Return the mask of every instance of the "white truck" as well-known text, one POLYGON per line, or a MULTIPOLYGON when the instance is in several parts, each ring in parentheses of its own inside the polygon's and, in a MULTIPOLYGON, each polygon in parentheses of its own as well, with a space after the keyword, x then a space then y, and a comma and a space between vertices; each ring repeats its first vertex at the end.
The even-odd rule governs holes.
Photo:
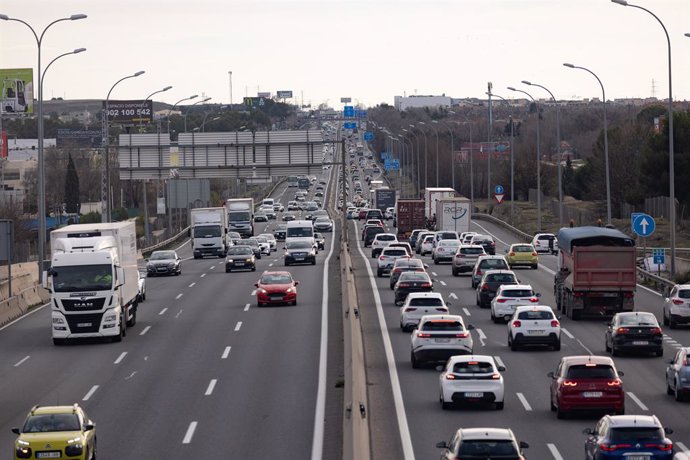
POLYGON ((67 339, 80 338, 108 337, 119 343, 126 334, 126 328, 135 325, 137 312, 138 281, 137 255, 135 225, 133 221, 121 222, 71 225, 52 231, 50 235, 51 253, 51 266, 42 285, 51 292, 52 328, 52 337, 55 345, 62 345, 67 339))
POLYGON ((437 211, 436 201, 443 199, 453 198, 457 195, 454 189, 446 187, 433 187, 424 189, 425 211, 425 217, 428 219, 432 219, 437 211))
POLYGON ((471 213, 471 201, 463 197, 457 197, 459 198, 441 199, 436 202, 436 231, 454 231, 459 234, 470 231, 471 213))
POLYGON ((225 206, 228 218, 228 225, 230 231, 238 232, 241 236, 249 237, 253 236, 254 232, 253 222, 254 204, 253 198, 237 198, 233 199, 228 199, 225 206))
POLYGON ((217 207, 213 208, 195 208, 191 210, 191 236, 191 242, 194 258, 198 259, 207 255, 211 255, 219 257, 225 257, 228 246, 227 242, 228 222, 226 209, 223 207, 217 207))

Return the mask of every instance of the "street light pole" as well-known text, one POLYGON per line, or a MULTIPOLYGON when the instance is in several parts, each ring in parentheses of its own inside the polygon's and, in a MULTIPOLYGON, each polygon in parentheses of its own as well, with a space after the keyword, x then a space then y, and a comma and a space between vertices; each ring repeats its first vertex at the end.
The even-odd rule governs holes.
POLYGON ((105 162, 105 181, 101 184, 105 186, 105 191, 102 190, 102 198, 105 198, 105 206, 101 209, 105 209, 105 214, 102 213, 102 222, 111 222, 111 211, 110 167, 109 144, 109 98, 114 88, 121 82, 127 79, 134 78, 142 75, 146 71, 138 71, 133 74, 126 76, 120 79, 113 84, 108 93, 105 102, 105 108, 103 116, 103 137, 102 141, 105 149, 104 164, 105 162))
POLYGON ((610 0, 614 3, 643 10, 651 15, 656 19, 663 29, 667 39, 668 49, 668 69, 669 95, 668 99, 669 139, 669 179, 670 207, 670 235, 671 267, 670 274, 674 277, 676 270, 675 258, 676 246, 676 220, 675 197, 674 149, 673 109, 672 76, 671 44, 669 35, 665 26, 661 20, 655 14, 649 10, 640 6, 630 4, 625 0, 610 0))
MULTIPOLYGON (((423 135, 424 135, 425 143, 425 166, 424 185, 424 189, 428 188, 428 156, 427 141, 427 137, 425 132, 422 128, 418 128, 423 135)), ((427 125, 421 121, 417 123, 424 126, 427 125)))
POLYGON ((416 165, 417 163, 416 169, 417 189, 417 193, 418 197, 421 197, 421 164, 420 159, 421 161, 420 152, 420 140, 418 135, 413 132, 415 127, 413 124, 409 124, 410 132, 415 138, 417 144, 416 165))
MULTIPOLYGON (((187 133, 187 116, 189 112, 190 108, 189 110, 188 108, 184 115, 184 132, 187 133)), ((190 105, 192 106, 200 104, 206 102, 212 98, 210 97, 207 97, 190 105)))
POLYGON ((463 122, 458 121, 457 124, 468 125, 469 129, 469 142, 470 146, 469 151, 470 176, 470 199, 473 204, 474 202, 474 182, 473 178, 474 174, 473 167, 473 154, 472 131, 472 122, 468 120, 463 122))
POLYGON ((599 84, 602 90, 603 104, 604 142, 605 166, 605 171, 607 211, 607 224, 611 224, 611 207, 610 182, 609 157, 607 127, 607 113, 605 91, 603 84, 597 75, 589 69, 568 63, 564 63, 563 65, 570 68, 585 70, 595 77, 599 84))
POLYGON ((541 194, 541 169, 540 162, 541 164, 540 143, 540 115, 538 103, 536 101, 529 93, 512 87, 508 87, 509 90, 522 93, 528 96, 536 106, 537 112, 537 230, 541 232, 542 226, 541 194))
POLYGON ((174 104, 168 111, 166 118, 167 118, 167 131, 169 134, 170 130, 169 128, 170 124, 170 120, 169 118, 171 113, 175 108, 176 106, 182 102, 196 98, 199 96, 195 94, 189 97, 181 99, 174 104))
MULTIPOLYGON (((509 117, 511 126, 510 149, 510 163, 511 167, 510 184, 511 195, 510 200, 510 207, 511 225, 515 224, 514 223, 514 150, 514 127, 512 113, 509 117)), ((494 96, 499 98, 505 102, 509 102, 505 98, 496 94, 491 94, 494 96)))
POLYGON ((46 26, 39 36, 31 25, 20 19, 12 18, 5 14, 0 14, 0 20, 20 22, 30 29, 36 41, 38 53, 37 52, 38 61, 37 65, 38 83, 38 95, 37 99, 38 105, 38 187, 37 191, 38 199, 37 205, 38 209, 38 282, 42 285, 43 277, 43 262, 45 255, 46 221, 45 198, 44 134, 43 117, 42 71, 41 70, 41 47, 45 33, 51 26, 59 22, 71 20, 80 20, 88 17, 84 14, 74 14, 66 18, 61 18, 53 21, 46 26))
MULTIPOLYGON (((447 124, 442 124, 447 128, 450 135, 451 145, 451 159, 452 181, 452 188, 456 191, 455 184, 455 169, 454 146, 454 136, 451 128, 447 124)), ((433 120, 431 123, 440 124, 437 120, 433 120)), ((437 164, 437 171, 438 169, 438 162, 437 164)))
MULTIPOLYGON (((541 88, 548 92, 556 105, 557 111, 557 152, 558 164, 557 168, 558 180, 559 202, 559 225, 563 227, 563 200, 562 177, 561 169, 562 167, 560 129, 560 105, 551 91, 542 85, 523 80, 522 83, 527 85, 534 86, 541 88)), ((610 223, 610 216, 609 221, 610 223)))

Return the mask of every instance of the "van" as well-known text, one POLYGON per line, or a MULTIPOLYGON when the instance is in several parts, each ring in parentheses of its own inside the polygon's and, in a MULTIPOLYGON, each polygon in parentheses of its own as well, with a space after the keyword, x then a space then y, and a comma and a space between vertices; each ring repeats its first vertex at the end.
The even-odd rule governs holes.
POLYGON ((285 240, 287 244, 288 241, 309 241, 314 248, 316 244, 314 237, 313 222, 310 220, 296 220, 287 222, 286 231, 286 236, 285 240))
POLYGON ((273 207, 275 203, 275 200, 272 198, 266 198, 262 200, 261 206, 269 206, 273 207))

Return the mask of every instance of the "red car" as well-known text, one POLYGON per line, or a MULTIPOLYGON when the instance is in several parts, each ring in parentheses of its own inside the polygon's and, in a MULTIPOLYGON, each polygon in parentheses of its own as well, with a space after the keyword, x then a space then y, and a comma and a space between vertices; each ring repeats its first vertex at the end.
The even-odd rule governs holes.
POLYGON ((261 306, 271 304, 288 304, 297 305, 297 287, 299 281, 293 280, 291 273, 287 271, 265 271, 262 275, 260 279, 255 285, 256 288, 257 306, 261 306))
POLYGON ((614 362, 610 357, 582 355, 563 357, 556 371, 547 373, 552 380, 550 390, 550 402, 551 410, 557 412, 557 418, 564 418, 568 413, 578 411, 604 411, 621 415, 625 413, 625 396, 619 376, 624 375, 616 370, 614 362))
POLYGON ((369 210, 367 209, 360 209, 358 216, 359 221, 360 220, 365 219, 369 210))

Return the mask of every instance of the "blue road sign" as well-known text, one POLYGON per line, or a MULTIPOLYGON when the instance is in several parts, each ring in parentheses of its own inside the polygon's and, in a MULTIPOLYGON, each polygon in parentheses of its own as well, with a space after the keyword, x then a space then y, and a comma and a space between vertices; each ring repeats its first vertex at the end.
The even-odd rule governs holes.
POLYGON ((353 106, 344 106, 344 117, 347 118, 351 118, 355 117, 355 111, 353 106))
POLYGON ((399 159, 387 159, 385 160, 384 161, 384 168, 388 171, 396 171, 400 169, 399 159))
POLYGON ((654 233, 656 225, 655 221, 652 217, 647 214, 641 213, 634 213, 631 217, 631 222, 632 230, 638 235, 642 237, 647 237, 654 233))
POLYGON ((380 156, 382 160, 386 160, 391 158, 391 153, 389 152, 382 152, 381 151, 380 156))
POLYGON ((356 122, 345 122, 344 124, 344 128, 347 129, 356 129, 356 122))
POLYGON ((652 248, 653 259, 653 263, 656 265, 661 265, 665 264, 665 250, 662 248, 654 248, 653 250, 652 248))
POLYGON ((504 193, 504 188, 500 185, 496 185, 495 188, 495 193, 496 195, 500 195, 504 193))
POLYGON ((374 139, 374 135, 373 132, 369 131, 366 131, 363 137, 365 141, 371 141, 374 139))

